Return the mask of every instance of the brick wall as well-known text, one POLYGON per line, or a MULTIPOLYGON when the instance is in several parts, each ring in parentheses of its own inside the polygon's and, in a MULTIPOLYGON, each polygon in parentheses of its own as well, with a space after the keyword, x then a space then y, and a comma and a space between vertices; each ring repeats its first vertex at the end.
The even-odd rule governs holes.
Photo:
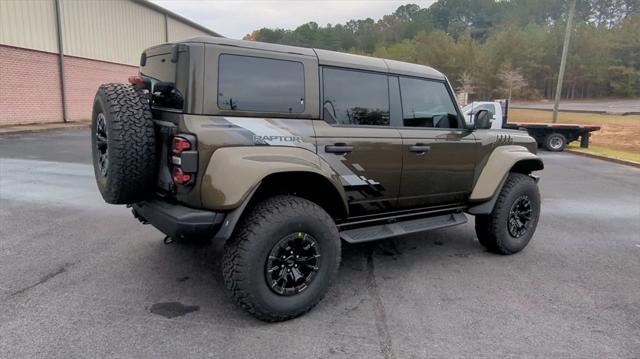
MULTIPOLYGON (((0 45, 0 125, 57 122, 62 122, 62 107, 59 78, 58 55, 50 53, 0 45)), ((81 58, 65 56, 65 73, 68 117, 71 121, 86 120, 90 119, 94 95, 99 85, 103 83, 114 82, 127 82, 128 76, 137 74, 137 67, 117 64, 81 58)))
POLYGON ((5 46, 0 46, 0 125, 52 122, 62 121, 62 109, 59 79, 58 54, 54 54, 5 46))
POLYGON ((86 120, 90 120, 95 93, 100 84, 113 82, 120 83, 127 83, 129 76, 138 74, 138 68, 134 66, 116 64, 94 60, 65 56, 65 74, 68 116, 71 121, 86 120))

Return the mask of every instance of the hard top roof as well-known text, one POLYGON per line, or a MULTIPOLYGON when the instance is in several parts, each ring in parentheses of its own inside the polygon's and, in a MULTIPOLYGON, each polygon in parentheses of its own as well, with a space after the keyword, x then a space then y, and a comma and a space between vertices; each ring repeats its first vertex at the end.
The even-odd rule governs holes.
POLYGON ((325 65, 358 69, 405 75, 412 76, 444 80, 445 76, 440 72, 430 67, 411 63, 352 54, 338 52, 320 49, 316 49, 284 45, 252 41, 239 40, 208 36, 200 36, 187 39, 180 43, 204 43, 228 46, 232 46, 265 51, 296 54, 317 57, 319 65, 325 65))

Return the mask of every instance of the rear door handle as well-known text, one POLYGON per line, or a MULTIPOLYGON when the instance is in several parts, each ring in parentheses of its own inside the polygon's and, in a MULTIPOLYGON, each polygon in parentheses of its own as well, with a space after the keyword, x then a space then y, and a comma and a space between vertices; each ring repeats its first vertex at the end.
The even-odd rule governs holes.
POLYGON ((325 148, 325 152, 330 153, 349 153, 353 151, 353 146, 351 146, 344 144, 337 144, 333 145, 326 145, 325 148))
POLYGON ((422 153, 422 154, 430 151, 431 147, 428 145, 423 144, 421 143, 417 143, 417 144, 410 146, 409 147, 409 151, 417 153, 422 153))

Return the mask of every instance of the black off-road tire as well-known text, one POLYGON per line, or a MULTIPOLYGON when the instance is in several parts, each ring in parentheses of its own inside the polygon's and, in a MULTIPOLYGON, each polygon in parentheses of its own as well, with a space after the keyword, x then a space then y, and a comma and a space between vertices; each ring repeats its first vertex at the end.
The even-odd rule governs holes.
POLYGON ((100 86, 94 99, 91 130, 92 134, 92 153, 95 176, 98 187, 103 198, 107 203, 116 204, 128 204, 140 201, 147 197, 154 187, 156 172, 156 150, 154 126, 148 99, 128 84, 106 84, 100 86))
POLYGON ((286 195, 281 195, 266 199, 252 208, 239 224, 237 233, 226 243, 223 258, 223 274, 226 286, 237 303, 255 317, 266 322, 275 322, 288 320, 299 316, 311 310, 325 295, 338 272, 341 254, 341 245, 337 228, 331 217, 320 207, 311 201, 298 197, 286 195), (318 269, 308 286, 298 293, 286 296, 276 292, 267 282, 267 262, 276 247, 292 233, 310 235, 315 239, 319 256, 317 264, 318 269))
POLYGON ((495 253, 507 255, 516 253, 524 249, 531 239, 535 231, 539 219, 540 209, 540 195, 537 185, 533 179, 527 175, 519 173, 510 173, 504 184, 491 214, 487 215, 477 215, 475 218, 475 229, 479 242, 488 250, 495 253), (515 205, 516 207, 524 199, 529 201, 531 212, 530 219, 523 234, 518 237, 513 235, 509 227, 510 215, 515 205))
POLYGON ((564 150, 566 146, 567 142, 566 137, 559 133, 551 133, 545 137, 544 142, 544 146, 546 150, 553 152, 560 152, 564 150))

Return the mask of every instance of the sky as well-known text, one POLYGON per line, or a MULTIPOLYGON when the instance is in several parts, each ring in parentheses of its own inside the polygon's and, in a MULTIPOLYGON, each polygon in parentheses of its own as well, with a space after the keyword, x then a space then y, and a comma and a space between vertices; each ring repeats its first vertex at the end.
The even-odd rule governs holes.
POLYGON ((277 1, 269 0, 152 0, 150 1, 210 29, 226 37, 239 39, 255 30, 265 27, 274 28, 294 29, 300 25, 313 21, 324 27, 327 23, 335 24, 344 23, 352 19, 364 19, 368 17, 378 21, 383 15, 392 13, 396 8, 404 4, 413 3, 426 8, 436 0, 283 0, 277 1))

